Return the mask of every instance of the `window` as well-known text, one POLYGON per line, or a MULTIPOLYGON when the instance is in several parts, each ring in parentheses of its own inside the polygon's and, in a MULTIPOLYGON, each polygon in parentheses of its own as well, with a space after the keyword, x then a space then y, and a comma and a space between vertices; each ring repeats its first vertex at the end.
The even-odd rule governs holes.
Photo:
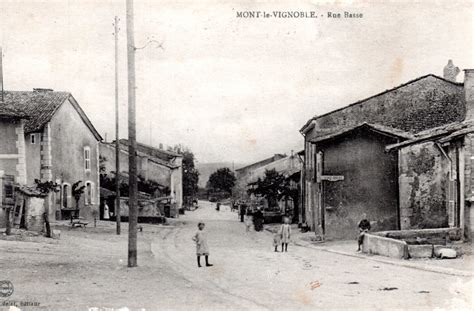
POLYGON ((68 184, 66 183, 62 185, 61 196, 62 203, 62 207, 67 209, 68 208, 72 208, 71 201, 71 195, 72 197, 71 190, 71 186, 68 184))
POLYGON ((36 144, 36 134, 30 134, 30 143, 32 144, 36 144))
POLYGON ((90 171, 91 169, 91 158, 90 147, 84 147, 84 167, 86 171, 90 171))
POLYGON ((94 204, 94 183, 89 181, 86 181, 85 186, 85 203, 86 205, 90 205, 94 204))

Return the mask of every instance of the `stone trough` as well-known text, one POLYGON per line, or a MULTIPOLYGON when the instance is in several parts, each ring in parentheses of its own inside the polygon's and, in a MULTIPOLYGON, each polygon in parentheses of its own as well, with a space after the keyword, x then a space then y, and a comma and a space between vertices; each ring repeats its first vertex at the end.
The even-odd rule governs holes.
POLYGON ((459 228, 440 228, 438 229, 425 229, 405 230, 377 232, 365 234, 362 252, 369 254, 375 254, 389 257, 402 259, 415 258, 430 258, 434 257, 441 258, 456 258, 456 251, 449 247, 453 241, 461 241, 461 232, 459 228))

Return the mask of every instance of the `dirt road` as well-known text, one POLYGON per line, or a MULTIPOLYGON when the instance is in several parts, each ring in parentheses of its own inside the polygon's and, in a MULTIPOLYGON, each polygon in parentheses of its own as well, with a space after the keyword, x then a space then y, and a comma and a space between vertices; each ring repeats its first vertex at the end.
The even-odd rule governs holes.
POLYGON ((472 289, 472 282, 466 286, 469 279, 450 276, 379 263, 290 245, 288 253, 274 252, 272 248, 272 235, 268 232, 246 232, 243 224, 238 221, 237 216, 226 209, 216 212, 212 203, 200 202, 201 208, 185 216, 189 224, 169 232, 161 232, 160 237, 152 244, 152 251, 158 259, 191 282, 193 288, 199 288, 211 293, 219 293, 221 297, 234 303, 234 308, 279 310, 320 309, 392 309, 431 310, 437 307, 450 309, 468 308, 470 293, 465 289, 472 289), (210 268, 197 268, 194 255, 194 245, 191 237, 197 229, 195 225, 200 220, 206 221, 211 251, 211 259, 215 266, 210 268))

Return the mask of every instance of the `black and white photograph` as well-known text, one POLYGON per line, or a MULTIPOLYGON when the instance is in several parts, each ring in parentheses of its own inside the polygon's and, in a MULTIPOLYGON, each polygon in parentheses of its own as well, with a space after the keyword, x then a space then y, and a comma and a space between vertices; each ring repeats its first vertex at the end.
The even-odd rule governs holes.
POLYGON ((0 311, 59 310, 111 311, 194 310, 474 310, 474 23, 474 0, 232 0, 0 0, 0 311))

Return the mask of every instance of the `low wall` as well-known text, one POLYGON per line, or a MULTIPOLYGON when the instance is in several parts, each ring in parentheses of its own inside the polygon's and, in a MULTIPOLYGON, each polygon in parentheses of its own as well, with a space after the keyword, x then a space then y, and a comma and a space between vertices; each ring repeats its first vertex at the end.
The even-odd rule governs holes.
POLYGON ((447 242, 461 240, 461 230, 458 228, 441 228, 437 229, 423 229, 409 230, 391 231, 377 232, 369 234, 365 234, 364 238, 362 252, 370 254, 375 254, 389 257, 406 259, 411 258, 432 258, 436 253, 435 249, 444 248, 451 248, 446 246, 447 242))
POLYGON ((404 241, 394 239, 372 234, 365 234, 363 243, 362 248, 363 253, 380 255, 395 258, 404 259, 408 259, 408 244, 404 241))
POLYGON ((25 216, 26 220, 25 225, 26 229, 32 231, 42 231, 44 226, 44 220, 45 206, 45 202, 44 198, 32 197, 25 197, 26 202, 25 207, 26 207, 25 212, 25 216))
MULTIPOLYGON (((139 201, 138 199, 138 216, 141 217, 156 217, 161 216, 161 213, 155 202, 151 200, 144 200, 140 199, 139 201)), ((128 217, 129 213, 129 199, 127 198, 120 198, 120 213, 122 217, 128 217)))
POLYGON ((438 228, 436 229, 424 229, 402 230, 384 231, 371 233, 374 235, 406 241, 408 245, 409 244, 431 244, 446 245, 448 240, 453 241, 459 241, 462 239, 461 230, 460 228, 438 228))

